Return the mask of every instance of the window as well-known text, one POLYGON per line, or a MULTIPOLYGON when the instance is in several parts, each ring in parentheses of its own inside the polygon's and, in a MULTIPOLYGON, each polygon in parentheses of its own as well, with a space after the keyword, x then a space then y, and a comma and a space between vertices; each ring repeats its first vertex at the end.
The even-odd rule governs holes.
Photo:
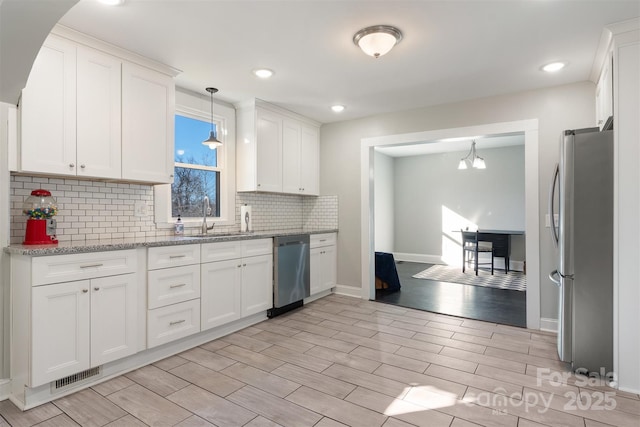
MULTIPOLYGON (((197 119, 177 114, 175 118, 175 158, 174 181, 171 187, 171 216, 176 217, 180 215, 185 218, 194 217, 202 217, 204 208, 203 201, 205 195, 209 197, 211 210, 208 215, 215 217, 220 217, 220 177, 222 170, 218 163, 218 150, 223 151, 223 147, 213 150, 201 143, 209 133, 211 127, 210 123, 197 119)), ((217 129, 219 124, 214 123, 217 129)))
POLYGON ((156 227, 160 229, 173 227, 179 213, 186 227, 201 227, 204 207, 203 198, 208 195, 210 201, 209 224, 224 225, 235 225, 235 109, 228 104, 216 102, 214 120, 214 124, 218 138, 224 145, 213 151, 201 142, 208 138, 211 127, 209 101, 177 88, 176 92, 174 166, 174 184, 156 185, 154 189, 154 208, 156 227))

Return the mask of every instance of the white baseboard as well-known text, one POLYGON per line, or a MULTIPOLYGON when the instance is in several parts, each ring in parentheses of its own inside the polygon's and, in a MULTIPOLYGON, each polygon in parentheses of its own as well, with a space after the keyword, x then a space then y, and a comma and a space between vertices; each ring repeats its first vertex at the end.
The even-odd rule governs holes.
POLYGON ((0 401, 8 399, 11 393, 11 379, 0 379, 0 401))
POLYGON ((545 331, 552 332, 556 333, 558 330, 558 321, 557 319, 547 318, 541 318, 540 321, 540 330, 545 331))
POLYGON ((410 253, 400 253, 394 252, 393 254, 395 261, 402 261, 422 263, 435 264, 445 264, 442 260, 441 256, 437 255, 416 254, 410 253))
POLYGON ((335 294, 359 298, 361 299, 362 297, 362 289, 361 287, 357 287, 337 284, 333 289, 335 294))
MULTIPOLYGON (((433 264, 441 264, 446 265, 441 256, 439 255, 418 254, 412 253, 400 253, 394 252, 393 254, 395 261, 402 261, 422 263, 433 264)), ((524 271, 524 261, 518 261, 510 260, 509 267, 511 271, 524 271)), ((495 269, 504 269, 504 258, 495 258, 495 269)))

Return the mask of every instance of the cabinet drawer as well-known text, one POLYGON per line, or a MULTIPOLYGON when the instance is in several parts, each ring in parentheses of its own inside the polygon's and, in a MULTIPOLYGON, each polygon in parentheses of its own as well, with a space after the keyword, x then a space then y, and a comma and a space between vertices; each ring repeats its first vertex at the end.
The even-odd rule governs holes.
POLYGON ((310 248, 314 248, 318 247, 325 246, 335 245, 337 238, 336 233, 327 233, 323 234, 314 234, 310 235, 310 248))
POLYGON ((233 259, 240 258, 242 257, 242 248, 241 241, 229 241, 225 242, 219 242, 202 244, 201 262, 203 263, 233 259))
POLYGON ((40 257, 34 257, 32 261, 32 282, 33 286, 109 276, 137 272, 137 263, 136 250, 128 250, 62 255, 56 255, 40 257))
POLYGON ((192 300, 163 307, 147 311, 147 339, 148 349, 195 333, 200 331, 200 299, 192 300))
POLYGON ((242 245, 242 256, 246 257, 262 255, 268 255, 272 254, 273 250, 273 240, 269 238, 267 239, 257 239, 245 240, 241 241, 242 245))
POLYGON ((189 245, 178 245, 158 247, 148 248, 148 269, 150 270, 195 264, 200 264, 200 244, 191 244, 189 245))
POLYGON ((200 265, 193 265, 148 271, 148 308, 153 309, 189 300, 200 297, 200 265))

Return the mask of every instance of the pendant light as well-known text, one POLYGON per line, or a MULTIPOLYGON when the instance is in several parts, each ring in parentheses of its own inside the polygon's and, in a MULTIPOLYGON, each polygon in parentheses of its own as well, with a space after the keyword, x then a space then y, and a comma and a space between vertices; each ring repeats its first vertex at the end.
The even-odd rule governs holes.
POLYGON ((218 92, 218 88, 208 87, 205 90, 210 93, 211 101, 211 129, 210 134, 208 139, 202 142, 202 144, 208 146, 210 149, 214 150, 218 147, 222 146, 222 142, 217 139, 216 130, 214 125, 213 114, 214 105, 213 102, 213 94, 218 92))
POLYGON ((459 161, 458 169, 468 169, 468 163, 472 167, 478 169, 486 169, 486 165, 484 159, 476 154, 476 143, 474 139, 472 142, 471 148, 468 154, 463 158, 459 161))

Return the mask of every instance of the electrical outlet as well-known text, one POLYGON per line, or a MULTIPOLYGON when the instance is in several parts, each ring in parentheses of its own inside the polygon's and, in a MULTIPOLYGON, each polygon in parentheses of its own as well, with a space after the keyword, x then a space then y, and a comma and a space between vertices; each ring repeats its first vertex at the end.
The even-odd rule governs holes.
POLYGON ((134 215, 137 217, 142 217, 147 215, 147 209, 146 205, 144 201, 136 201, 134 205, 134 215))

